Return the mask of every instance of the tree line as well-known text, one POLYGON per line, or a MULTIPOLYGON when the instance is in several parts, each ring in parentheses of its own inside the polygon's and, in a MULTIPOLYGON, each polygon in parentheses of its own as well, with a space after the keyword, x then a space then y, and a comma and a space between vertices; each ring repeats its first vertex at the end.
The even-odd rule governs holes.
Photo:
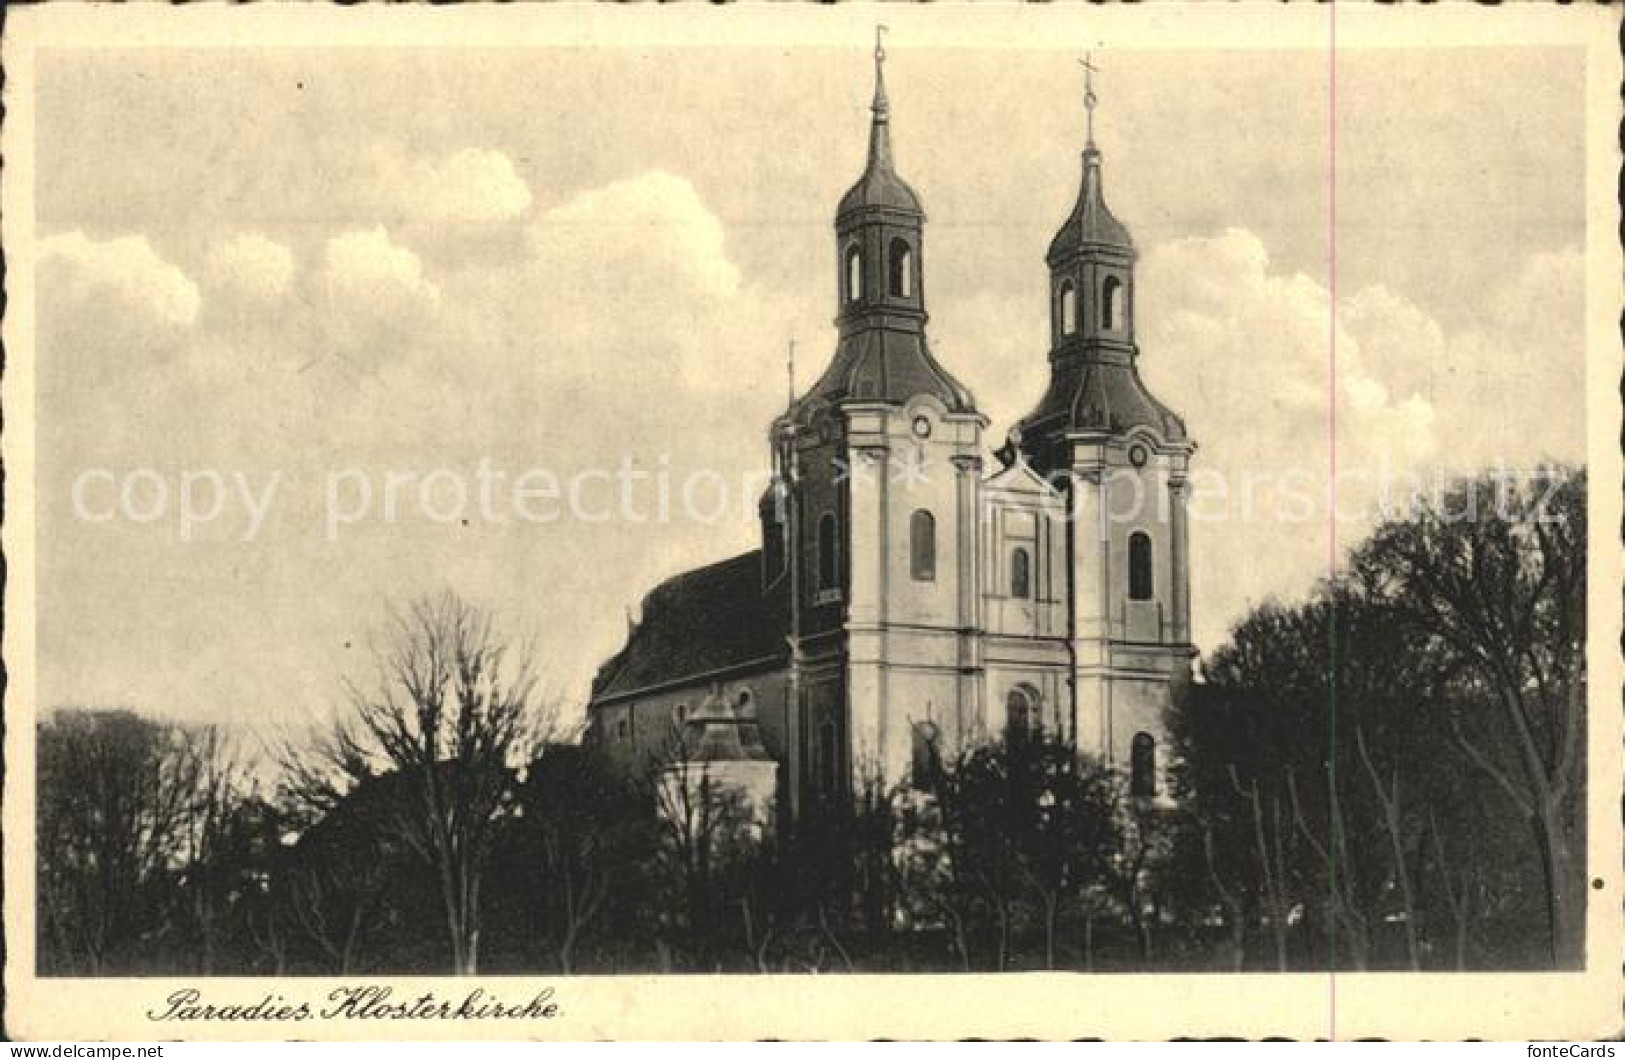
POLYGON ((794 823, 759 828, 674 733, 670 752, 635 776, 556 728, 531 646, 500 631, 489 613, 449 593, 392 610, 376 637, 374 673, 346 684, 346 702, 328 726, 251 753, 218 728, 164 721, 125 710, 57 709, 37 725, 38 969, 46 975, 725 971, 796 972, 1069 969, 1082 971, 1574 967, 1583 960, 1585 896, 1585 478, 1552 468, 1520 481, 1485 476, 1463 482, 1382 525, 1303 601, 1266 603, 1241 620, 1169 713, 1170 759, 1158 793, 1133 789, 1122 771, 1041 730, 1020 730, 922 756, 905 782, 888 788, 860 768, 851 793, 794 823))

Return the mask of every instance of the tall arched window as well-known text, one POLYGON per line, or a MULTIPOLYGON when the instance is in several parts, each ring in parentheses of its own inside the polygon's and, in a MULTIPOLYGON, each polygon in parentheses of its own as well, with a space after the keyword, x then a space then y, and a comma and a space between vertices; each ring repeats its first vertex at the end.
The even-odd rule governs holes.
POLYGON ((1152 545, 1150 537, 1145 532, 1135 532, 1129 536, 1129 597, 1134 600, 1149 600, 1153 598, 1154 591, 1152 545))
POLYGON ((818 525, 818 584, 821 589, 836 588, 838 580, 838 566, 836 520, 832 513, 826 512, 820 517, 818 525))
POLYGON ((1031 562, 1029 553, 1025 548, 1017 547, 1011 555, 1010 584, 1010 596, 1020 599, 1028 599, 1031 595, 1031 562))
POLYGON ((1039 694, 1030 686, 1024 684, 1012 687, 1007 695, 1006 708, 1007 714, 1006 739, 1019 740, 1037 735, 1041 726, 1039 694))
POLYGON ((1110 330, 1118 327, 1118 318, 1120 314, 1120 282, 1115 276, 1107 276, 1104 281, 1102 287, 1102 329, 1110 330))
POLYGON ((934 580, 936 569, 936 522, 931 512, 921 509, 913 512, 910 521, 910 543, 911 573, 914 580, 927 581, 934 580))
POLYGON ((822 789, 827 796, 835 794, 839 778, 838 744, 835 724, 827 719, 820 728, 819 755, 819 770, 822 789))
POLYGON ((1131 765, 1130 794, 1136 796, 1155 796, 1157 792, 1156 769, 1156 741, 1149 733, 1142 731, 1134 735, 1131 745, 1131 765))
POLYGON ((845 262, 846 290, 846 301, 855 303, 862 295, 862 256, 858 246, 854 245, 847 250, 845 262))
POLYGON ((889 291, 892 296, 906 298, 913 297, 913 265, 911 248, 907 241, 899 238, 892 241, 889 254, 889 291))
POLYGON ((1059 310, 1061 334, 1070 335, 1075 333, 1077 329, 1077 302, 1076 289, 1071 281, 1067 280, 1062 283, 1059 294, 1059 310))
POLYGON ((934 787, 940 775, 941 765, 940 731, 932 721, 915 722, 912 727, 911 782, 916 789, 928 789, 934 787))

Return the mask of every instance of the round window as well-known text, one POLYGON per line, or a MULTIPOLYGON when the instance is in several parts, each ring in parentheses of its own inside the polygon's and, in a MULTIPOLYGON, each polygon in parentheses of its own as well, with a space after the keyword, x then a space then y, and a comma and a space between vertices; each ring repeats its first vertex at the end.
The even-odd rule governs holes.
POLYGON ((1129 449, 1129 458, 1132 465, 1137 468, 1145 467, 1149 456, 1148 451, 1144 445, 1136 444, 1129 449))
POLYGON ((912 430, 915 436, 923 439, 930 436, 932 428, 929 418, 923 415, 919 415, 914 418, 912 424, 912 430))

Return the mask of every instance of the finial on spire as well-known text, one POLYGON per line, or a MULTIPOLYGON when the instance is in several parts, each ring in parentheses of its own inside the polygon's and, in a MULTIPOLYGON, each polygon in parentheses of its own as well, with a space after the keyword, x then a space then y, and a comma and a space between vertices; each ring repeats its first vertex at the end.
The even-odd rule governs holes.
POLYGON ((1084 57, 1078 61, 1085 71, 1085 89, 1084 100, 1087 117, 1087 145, 1090 149, 1094 148, 1094 113, 1098 100, 1093 87, 1093 75, 1100 70, 1092 61, 1092 51, 1086 51, 1084 57))
POLYGON ((888 102, 884 86, 883 67, 886 57, 884 45, 884 34, 890 30, 886 24, 880 23, 875 26, 875 47, 874 51, 875 71, 875 92, 872 110, 879 117, 884 117, 888 109, 888 102))
POLYGON ((796 388, 795 383, 795 361, 796 339, 792 336, 788 342, 787 365, 787 408, 794 408, 796 388))

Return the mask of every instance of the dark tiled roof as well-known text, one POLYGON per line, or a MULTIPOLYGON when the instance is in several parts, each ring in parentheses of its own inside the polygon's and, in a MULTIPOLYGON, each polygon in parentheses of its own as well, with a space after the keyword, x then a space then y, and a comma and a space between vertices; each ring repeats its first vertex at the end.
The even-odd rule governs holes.
POLYGON ((1163 441, 1181 442, 1186 440, 1186 430, 1182 419, 1154 397, 1144 385, 1137 370, 1130 366, 1098 363, 1085 366, 1083 383, 1072 400, 1070 427, 1072 431, 1122 433, 1138 426, 1150 427, 1163 441))
POLYGON ((644 600, 641 619, 633 629, 624 648, 601 667, 593 684, 593 700, 601 700, 761 660, 787 659, 788 606, 784 578, 764 594, 762 586, 762 555, 759 549, 740 556, 675 576, 658 586, 644 600))
POLYGON ((1085 151, 1084 179, 1078 199, 1073 210, 1052 241, 1047 257, 1052 265, 1077 252, 1097 248, 1112 248, 1125 251, 1133 250, 1133 241, 1126 227, 1112 215, 1104 200, 1099 151, 1091 147, 1085 151))
POLYGON ((913 190, 891 167, 889 162, 882 166, 871 165, 856 184, 842 197, 836 216, 841 217, 861 209, 878 208, 917 214, 923 213, 919 198, 913 190))
POLYGON ((849 400, 902 404, 920 393, 934 395, 952 412, 975 411, 974 397, 931 355, 923 332, 873 327, 856 330, 842 337, 830 367, 802 399, 802 409, 809 411, 820 403, 837 404, 849 400))
POLYGON ((1137 427, 1148 427, 1164 442, 1177 444, 1189 441, 1185 421, 1150 393, 1133 364, 1081 359, 1056 371, 1038 408, 1020 423, 1021 446, 1033 467, 1043 475, 1068 465, 1069 459, 1066 433, 1099 432, 1120 436, 1137 427))

